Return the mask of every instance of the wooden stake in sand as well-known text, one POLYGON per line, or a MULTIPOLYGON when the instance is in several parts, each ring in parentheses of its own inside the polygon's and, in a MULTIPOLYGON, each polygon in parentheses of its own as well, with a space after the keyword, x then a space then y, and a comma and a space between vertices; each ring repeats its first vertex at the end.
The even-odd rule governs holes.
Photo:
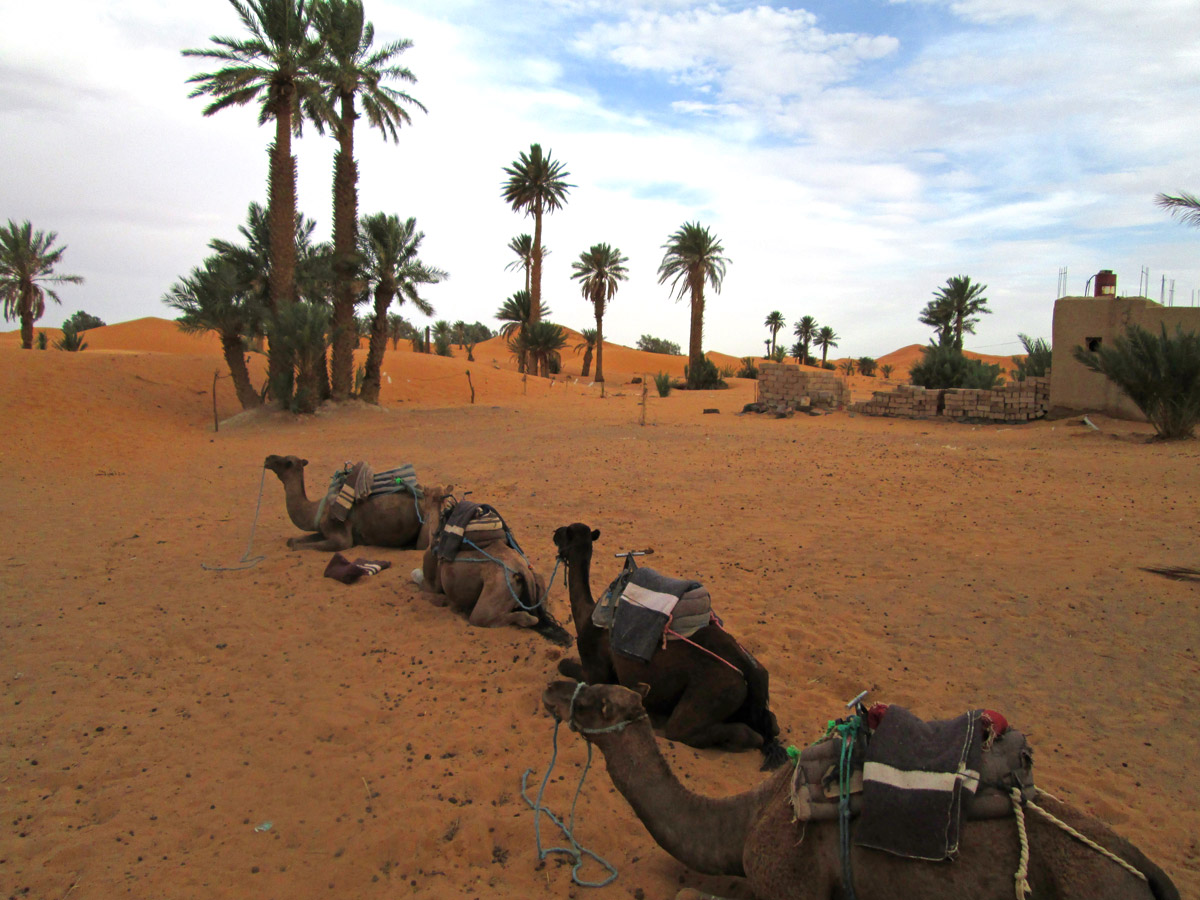
POLYGON ((219 370, 215 370, 212 388, 212 401, 214 421, 214 431, 219 433, 219 424, 217 412, 217 407, 215 395, 215 391, 219 375, 219 370))
POLYGON ((648 392, 648 386, 646 376, 643 374, 642 387, 642 392, 641 405, 642 409, 641 420, 641 425, 645 427, 646 421, 646 408, 648 392))
POLYGON ((473 405, 475 401, 475 394, 473 386, 471 379, 471 375, 470 370, 466 370, 466 375, 471 395, 471 404, 473 405))
POLYGON ((523 390, 522 391, 523 395, 527 395, 527 374, 523 374, 522 379, 523 390))

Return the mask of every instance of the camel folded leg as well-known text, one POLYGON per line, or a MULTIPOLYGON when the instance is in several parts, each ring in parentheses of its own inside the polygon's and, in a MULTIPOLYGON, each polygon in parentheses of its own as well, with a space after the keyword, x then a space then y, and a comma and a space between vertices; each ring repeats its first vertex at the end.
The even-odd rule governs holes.
POLYGON ((701 671, 687 687, 672 711, 665 728, 666 738, 697 748, 718 747, 732 750, 755 749, 762 748, 763 737, 744 723, 725 721, 739 710, 745 698, 744 681, 733 685, 722 673, 701 671), (712 679, 705 678, 703 674, 712 674, 712 679))
POLYGON ((539 623, 535 616, 522 610, 513 610, 514 601, 507 584, 502 580, 498 583, 494 580, 489 580, 486 584, 469 616, 469 623, 477 627, 496 627, 504 625, 515 625, 521 627, 530 627, 539 623))
POLYGON ((328 535, 320 533, 306 536, 302 538, 292 538, 287 541, 289 549, 323 551, 340 551, 348 549, 353 546, 353 538, 348 525, 328 535))

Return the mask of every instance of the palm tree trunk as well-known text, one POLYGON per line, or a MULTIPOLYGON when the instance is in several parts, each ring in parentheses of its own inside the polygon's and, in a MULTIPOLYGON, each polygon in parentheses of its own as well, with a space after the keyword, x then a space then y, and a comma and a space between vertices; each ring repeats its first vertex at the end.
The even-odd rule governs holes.
POLYGON ((360 398, 369 403, 378 404, 381 385, 381 367, 386 349, 387 337, 386 331, 387 323, 387 311, 394 296, 389 284, 382 282, 376 286, 374 308, 369 346, 360 398))
POLYGON ((243 410, 257 407, 262 403, 259 395, 252 386, 246 364, 240 332, 232 334, 221 334, 220 338, 224 357, 228 366, 237 397, 243 410))
POLYGON ((541 238, 542 232, 542 210, 540 202, 534 207, 535 221, 535 229, 532 256, 532 265, 530 293, 531 298, 530 311, 530 322, 537 322, 541 321, 541 304, 540 300, 541 292, 542 254, 541 238))
POLYGON ((691 290, 691 328, 689 344, 689 367, 690 381, 694 382, 699 376, 703 358, 702 344, 703 340, 704 295, 703 288, 703 275, 697 272, 692 272, 689 278, 691 290))
POLYGON ((334 213, 333 235, 334 251, 333 349, 331 370, 332 398, 341 402, 349 397, 353 384, 354 351, 359 341, 354 317, 355 297, 354 289, 357 212, 357 172, 353 142, 356 114, 352 96, 342 95, 338 131, 339 149, 335 157, 333 197, 334 213))
MULTIPOLYGON (((270 272, 268 288, 270 308, 272 312, 296 300, 295 281, 296 249, 295 242, 296 198, 296 161, 291 152, 292 112, 292 88, 286 86, 281 92, 275 112, 276 126, 275 140, 269 150, 270 159, 269 184, 269 260, 270 272)), ((278 354, 269 354, 270 384, 283 385, 290 379, 284 370, 290 362, 278 354)), ((276 396, 276 401, 287 404, 289 398, 276 396)))
POLYGON ((19 315, 21 326, 21 341, 22 349, 32 349, 33 335, 33 301, 31 288, 22 286, 20 302, 19 315))
POLYGON ((581 378, 587 378, 589 374, 594 350, 589 346, 585 351, 582 367, 581 378))
POLYGON ((602 326, 604 310, 604 302, 602 299, 597 301, 595 305, 596 325, 596 370, 595 381, 603 384, 604 380, 602 365, 603 339, 603 330, 602 326))

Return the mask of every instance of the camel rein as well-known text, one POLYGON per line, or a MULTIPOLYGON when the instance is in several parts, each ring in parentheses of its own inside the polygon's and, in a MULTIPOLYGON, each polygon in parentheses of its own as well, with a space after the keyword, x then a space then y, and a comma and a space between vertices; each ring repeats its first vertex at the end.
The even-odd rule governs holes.
POLYGON ((250 558, 252 550, 255 532, 261 506, 261 501, 265 484, 266 467, 264 465, 260 482, 260 489, 249 540, 246 550, 239 562, 243 564, 227 567, 211 566, 205 563, 201 563, 202 569, 210 571, 232 571, 248 569, 256 565, 264 559, 263 555, 250 558))
MULTIPOLYGON (((527 780, 533 768, 526 769, 521 778, 521 796, 535 812, 535 839, 538 851, 539 860, 543 860, 551 853, 565 853, 575 860, 571 875, 573 883, 586 887, 602 887, 608 885, 618 877, 618 869, 594 852, 580 845, 574 835, 576 805, 592 761, 592 743, 587 741, 587 759, 573 798, 568 819, 566 824, 542 803, 544 792, 555 765, 558 751, 557 736, 562 721, 556 714, 552 740, 552 756, 538 792, 536 801, 530 800, 527 791, 527 780), (540 820, 542 812, 548 816, 570 843, 569 847, 543 848, 540 833, 540 820), (590 857, 610 872, 602 881, 594 882, 581 879, 578 873, 584 863, 584 856, 590 857)), ((572 697, 568 717, 568 726, 573 730, 583 734, 611 733, 622 730, 630 724, 646 717, 645 713, 635 719, 627 720, 603 728, 589 729, 580 726, 574 719, 574 710, 576 699, 587 683, 578 682, 572 697)))

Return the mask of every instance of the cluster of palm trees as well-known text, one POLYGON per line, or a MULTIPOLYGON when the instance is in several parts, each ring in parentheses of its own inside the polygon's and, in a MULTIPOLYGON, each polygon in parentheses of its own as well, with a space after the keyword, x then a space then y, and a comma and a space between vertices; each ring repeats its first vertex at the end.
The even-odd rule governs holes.
POLYGON ((293 401, 292 385, 304 395, 297 407, 311 407, 323 390, 313 384, 323 380, 325 341, 332 341, 328 393, 335 401, 348 398, 354 385, 353 352, 358 342, 353 313, 357 303, 374 300, 374 320, 361 397, 375 402, 379 396, 378 370, 387 338, 387 306, 394 297, 411 300, 424 311, 433 311, 416 293, 416 286, 443 280, 447 273, 421 264, 415 253, 421 238, 413 220, 380 214, 359 219, 357 194, 358 172, 354 152, 355 121, 362 118, 394 142, 402 125, 411 124, 410 108, 425 110, 420 102, 386 82, 413 83, 416 77, 396 60, 412 43, 401 39, 375 48, 373 25, 366 20, 361 0, 231 0, 246 32, 242 37, 212 37, 212 47, 183 50, 183 55, 216 61, 220 68, 192 76, 193 97, 207 97, 206 117, 231 106, 258 104, 260 124, 273 123, 276 129, 270 150, 268 208, 255 232, 255 255, 266 263, 256 269, 254 284, 227 271, 216 277, 228 260, 211 259, 171 290, 167 298, 198 313, 204 306, 192 288, 209 294, 215 286, 239 288, 236 305, 259 304, 264 333, 274 332, 269 360, 271 390, 278 401, 293 401), (304 230, 296 205, 296 161, 290 143, 306 122, 337 139, 333 185, 333 232, 331 245, 317 249, 302 244, 312 229, 304 230), (325 277, 306 278, 301 271, 306 251, 320 257, 325 277), (320 362, 313 361, 313 347, 286 345, 290 338, 320 343, 320 362), (203 272, 215 279, 201 284, 203 272))
POLYGON ((0 230, 0 299, 3 303, 3 315, 6 320, 20 320, 22 349, 33 349, 33 323, 43 315, 47 297, 57 303, 62 302, 52 286, 65 283, 82 284, 83 278, 76 275, 57 274, 55 270, 65 253, 66 246, 56 246, 57 233, 34 230, 29 220, 19 224, 11 220, 0 230))
MULTIPOLYGON (((799 363, 811 365, 815 363, 809 353, 810 346, 822 348, 821 364, 824 368, 829 349, 838 346, 839 337, 831 326, 820 326, 812 315, 805 315, 796 322, 793 332, 798 341, 791 347, 790 353, 799 363)), ((764 324, 771 334, 767 342, 768 357, 781 361, 784 355, 783 350, 777 344, 778 333, 787 325, 783 315, 780 311, 772 311, 765 319, 764 324)))

